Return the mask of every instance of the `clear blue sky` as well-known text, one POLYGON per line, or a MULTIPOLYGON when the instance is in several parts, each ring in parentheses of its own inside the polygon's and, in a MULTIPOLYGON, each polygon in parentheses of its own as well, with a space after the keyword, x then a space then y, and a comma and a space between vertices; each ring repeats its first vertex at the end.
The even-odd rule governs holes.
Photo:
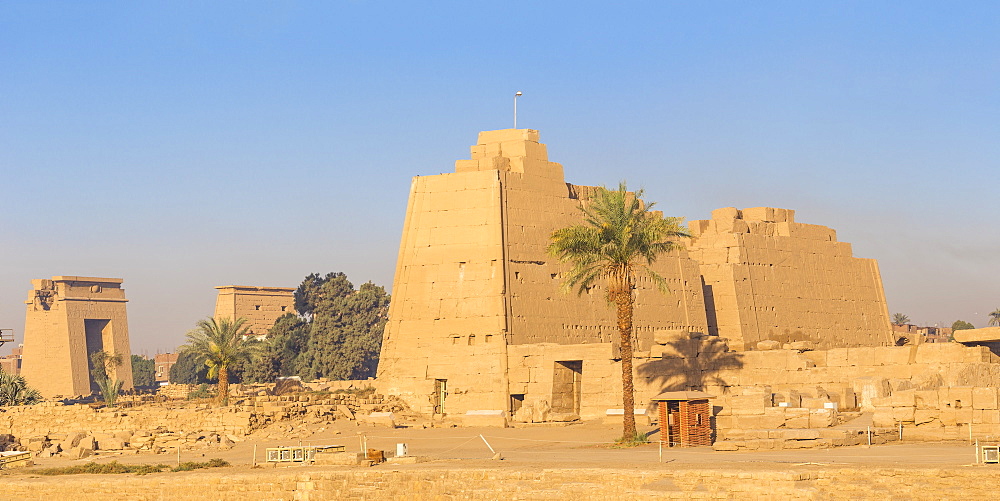
POLYGON ((642 185, 668 214, 702 220, 716 207, 772 206, 796 209, 798 221, 834 227, 859 256, 879 259, 891 312, 904 312, 919 324, 949 324, 959 318, 984 327, 987 313, 1000 306, 1000 187, 1000 5, 994 2, 230 2, 0 2, 0 325, 22 332, 29 279, 61 275, 124 277, 134 352, 171 351, 198 319, 212 313, 216 284, 295 286, 309 272, 345 271, 353 281, 390 286, 411 176, 450 172, 482 130, 511 127, 511 95, 520 89, 519 126, 539 129, 553 161, 562 162, 570 183, 642 185))

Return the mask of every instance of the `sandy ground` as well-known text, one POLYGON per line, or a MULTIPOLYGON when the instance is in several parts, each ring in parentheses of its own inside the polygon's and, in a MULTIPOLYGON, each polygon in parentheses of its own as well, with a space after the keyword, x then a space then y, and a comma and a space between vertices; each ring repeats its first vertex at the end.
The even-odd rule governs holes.
MULTIPOLYGON (((975 462, 975 448, 969 444, 954 442, 930 443, 905 443, 887 445, 775 451, 717 452, 708 447, 660 449, 653 434, 653 443, 632 448, 614 448, 611 443, 620 433, 619 426, 588 422, 564 426, 537 425, 503 429, 493 428, 429 428, 415 427, 394 429, 359 426, 352 422, 344 422, 320 429, 300 428, 289 433, 301 438, 269 439, 274 430, 251 435, 228 450, 211 449, 181 450, 180 461, 205 461, 211 458, 224 458, 237 470, 251 467, 257 448, 257 463, 264 463, 264 448, 286 445, 343 445, 350 451, 360 451, 363 441, 369 447, 394 452, 398 443, 407 443, 409 454, 425 460, 415 464, 391 464, 392 469, 451 468, 531 469, 536 468, 731 468, 749 470, 795 465, 909 467, 940 467, 970 465, 975 462), (494 460, 490 447, 502 455, 503 460, 494 460)), ((36 468, 73 465, 83 461, 175 464, 178 458, 176 449, 161 454, 106 452, 81 460, 58 458, 36 460, 36 468)), ((30 474, 32 469, 12 470, 7 474, 30 474)))

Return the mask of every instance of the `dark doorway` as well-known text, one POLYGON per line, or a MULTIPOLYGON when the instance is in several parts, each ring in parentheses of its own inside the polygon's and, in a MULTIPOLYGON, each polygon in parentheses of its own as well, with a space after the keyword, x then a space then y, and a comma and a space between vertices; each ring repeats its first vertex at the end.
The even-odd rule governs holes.
POLYGON ((552 400, 551 407, 552 412, 579 414, 580 412, 582 381, 582 360, 573 361, 556 361, 554 366, 552 400))
POLYGON ((447 380, 443 379, 436 379, 435 381, 433 401, 433 414, 445 414, 445 402, 447 394, 447 380))
POLYGON ((104 345, 106 337, 110 342, 110 320, 104 320, 84 319, 85 329, 88 374, 91 390, 95 392, 100 390, 93 376, 94 367, 91 358, 93 354, 106 349, 104 345))
POLYGON ((523 405, 525 394, 510 394, 510 413, 512 417, 523 405))

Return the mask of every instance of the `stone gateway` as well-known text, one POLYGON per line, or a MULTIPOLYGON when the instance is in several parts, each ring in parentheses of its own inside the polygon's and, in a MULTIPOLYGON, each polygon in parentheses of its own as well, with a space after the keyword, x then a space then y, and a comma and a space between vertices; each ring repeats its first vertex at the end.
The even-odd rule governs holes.
POLYGON ((55 276, 50 279, 32 280, 33 288, 25 302, 27 307, 22 362, 22 373, 28 385, 38 390, 44 397, 89 395, 98 388, 91 374, 91 354, 100 351, 122 355, 122 364, 108 375, 123 381, 125 390, 133 387, 125 293, 121 286, 123 279, 68 276, 55 276))

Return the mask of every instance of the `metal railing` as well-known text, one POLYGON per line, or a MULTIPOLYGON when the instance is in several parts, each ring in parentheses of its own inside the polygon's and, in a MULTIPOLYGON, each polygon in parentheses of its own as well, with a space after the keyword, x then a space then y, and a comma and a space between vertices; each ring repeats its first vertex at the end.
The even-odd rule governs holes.
POLYGON ((14 341, 13 329, 0 329, 0 346, 6 343, 14 341))

